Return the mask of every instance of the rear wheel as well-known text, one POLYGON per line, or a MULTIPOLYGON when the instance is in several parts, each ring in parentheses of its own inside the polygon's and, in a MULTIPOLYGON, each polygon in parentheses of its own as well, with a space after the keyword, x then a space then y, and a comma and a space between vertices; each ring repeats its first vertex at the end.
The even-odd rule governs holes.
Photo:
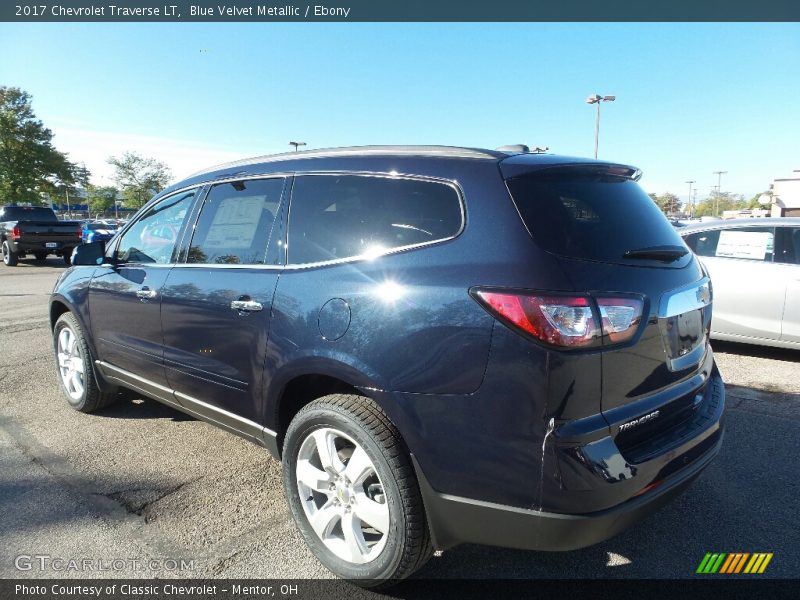
POLYGON ((293 420, 287 432, 283 452, 285 492, 296 524, 315 556, 334 574, 368 587, 384 585, 389 581, 405 578, 423 565, 432 555, 432 547, 419 488, 400 434, 377 404, 365 397, 354 395, 331 395, 319 399, 304 407, 293 420))
POLYGON ((116 399, 116 392, 102 392, 99 387, 92 366, 92 357, 81 328, 77 320, 70 312, 61 315, 56 322, 53 333, 53 337, 57 369, 63 392, 69 404, 75 409, 82 412, 91 412, 109 405, 116 399))
POLYGON ((71 252, 62 255, 64 262, 68 267, 72 264, 71 261, 71 252))
POLYGON ((18 254, 10 250, 10 247, 7 241, 2 242, 2 247, 3 261, 4 265, 12 267, 18 265, 18 254))

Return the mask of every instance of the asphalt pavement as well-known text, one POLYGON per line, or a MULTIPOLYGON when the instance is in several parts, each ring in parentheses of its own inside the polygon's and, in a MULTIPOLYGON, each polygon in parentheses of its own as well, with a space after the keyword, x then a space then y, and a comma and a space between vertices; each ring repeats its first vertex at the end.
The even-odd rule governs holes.
MULTIPOLYGON (((70 410, 57 385, 47 313, 48 296, 63 265, 52 257, 44 267, 25 262, 14 268, 0 268, 0 577, 128 577, 327 578, 332 576, 310 555, 295 528, 282 493, 280 464, 257 446, 130 392, 115 405, 90 416, 70 410), (85 559, 94 571, 64 569, 68 559, 85 559)), ((796 446, 800 429, 800 352, 714 343, 717 360, 728 385, 727 435, 721 455, 696 483, 672 504, 614 539, 587 549, 568 553, 532 552, 466 545, 438 554, 414 578, 691 578, 706 552, 774 552, 765 577, 796 577, 800 570, 800 534, 797 525, 799 488, 796 446)))

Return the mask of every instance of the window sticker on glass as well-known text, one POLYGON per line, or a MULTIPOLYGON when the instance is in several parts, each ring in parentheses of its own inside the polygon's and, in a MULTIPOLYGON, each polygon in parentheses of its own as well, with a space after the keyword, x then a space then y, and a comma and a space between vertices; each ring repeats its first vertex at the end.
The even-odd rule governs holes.
POLYGON ((746 231, 724 230, 720 232, 715 256, 720 257, 759 260, 763 261, 773 250, 773 233, 769 231, 746 231))
POLYGON ((206 247, 225 247, 237 249, 249 248, 254 238, 264 204, 264 199, 260 197, 238 198, 233 197, 222 200, 216 213, 205 241, 206 247))

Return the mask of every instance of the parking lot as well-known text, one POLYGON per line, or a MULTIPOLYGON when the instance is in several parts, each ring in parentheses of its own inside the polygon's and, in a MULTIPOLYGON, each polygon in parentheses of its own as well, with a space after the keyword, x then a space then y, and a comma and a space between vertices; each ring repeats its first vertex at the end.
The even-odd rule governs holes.
MULTIPOLYGON (((58 390, 47 313, 48 296, 63 265, 52 256, 43 267, 25 261, 15 268, 0 268, 0 577, 85 577, 87 573, 26 566, 18 556, 46 555, 54 558, 123 561, 124 567, 98 573, 103 576, 311 578, 331 576, 315 561, 296 531, 283 497, 280 464, 256 446, 131 392, 113 407, 89 416, 70 410, 58 390)), ((714 343, 717 360, 728 387, 727 437, 720 457, 688 492, 660 512, 612 540, 584 550, 562 554, 462 546, 436 556, 415 578, 690 578, 706 552, 774 552, 766 577, 795 577, 800 570, 800 534, 796 525, 799 488, 796 446, 800 431, 800 352, 714 343)))

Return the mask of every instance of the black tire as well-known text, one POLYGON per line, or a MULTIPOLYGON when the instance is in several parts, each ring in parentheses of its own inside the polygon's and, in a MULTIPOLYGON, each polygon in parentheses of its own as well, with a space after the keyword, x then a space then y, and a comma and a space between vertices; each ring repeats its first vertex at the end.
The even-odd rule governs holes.
POLYGON ((18 254, 10 250, 10 247, 7 241, 2 242, 2 247, 3 261, 4 265, 11 267, 18 265, 18 254))
POLYGON ((38 252, 34 253, 34 255, 35 260, 39 263, 41 263, 45 262, 47 257, 47 253, 45 252, 38 252))
POLYGON ((68 253, 66 253, 62 255, 64 262, 67 266, 71 266, 71 251, 68 253))
MULTIPOLYGON (((285 493, 295 521, 307 544, 321 563, 336 575, 365 587, 384 587, 408 576, 424 565, 433 553, 431 540, 419 487, 404 443, 398 431, 380 407, 371 399, 357 395, 337 394, 323 397, 308 404, 293 419, 286 434, 283 451, 283 476, 285 493), (312 527, 304 507, 313 502, 328 506, 337 491, 309 495, 302 501, 300 487, 296 478, 299 453, 307 439, 323 428, 343 433, 365 451, 375 475, 360 484, 362 493, 370 481, 378 481, 378 496, 372 498, 388 506, 388 527, 382 549, 366 563, 358 564, 338 557, 322 540, 312 527)), ((380 531, 370 528, 367 522, 359 519, 357 528, 365 528, 361 540, 380 531)), ((344 467, 349 463, 347 446, 341 449, 337 441, 335 445, 344 467)), ((358 515, 360 506, 350 495, 353 515, 358 515)), ((368 489, 374 490, 375 482, 368 489)))
POLYGON ((61 389, 71 407, 81 412, 88 413, 101 409, 113 403, 117 396, 116 391, 110 392, 102 392, 99 387, 92 367, 93 359, 81 327, 77 320, 72 313, 68 312, 61 315, 56 322, 53 332, 53 340, 56 357, 56 370, 61 389), (82 393, 69 389, 62 373, 59 357, 59 337, 66 328, 70 330, 75 337, 74 345, 78 351, 74 354, 81 359, 83 364, 82 387, 82 393))

